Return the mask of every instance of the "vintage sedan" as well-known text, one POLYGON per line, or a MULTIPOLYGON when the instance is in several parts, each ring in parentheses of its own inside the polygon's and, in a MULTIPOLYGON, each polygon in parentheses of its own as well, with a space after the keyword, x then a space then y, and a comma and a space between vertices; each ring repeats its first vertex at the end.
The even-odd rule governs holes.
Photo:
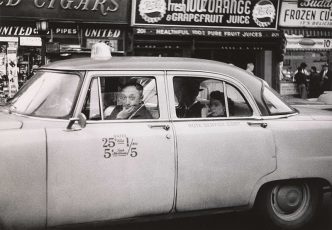
POLYGON ((232 65, 212 61, 184 58, 137 57, 114 57, 109 58, 84 58, 55 62, 42 67, 37 72, 8 103, 0 108, 0 227, 11 229, 41 229, 82 224, 119 222, 163 217, 173 217, 258 208, 266 220, 278 227, 288 229, 299 229, 312 223, 317 216, 324 192, 330 192, 332 181, 332 114, 328 111, 308 110, 300 111, 288 105, 262 80, 232 65), (128 108, 134 104, 136 109, 128 108), (221 105, 219 112, 215 108, 221 105))

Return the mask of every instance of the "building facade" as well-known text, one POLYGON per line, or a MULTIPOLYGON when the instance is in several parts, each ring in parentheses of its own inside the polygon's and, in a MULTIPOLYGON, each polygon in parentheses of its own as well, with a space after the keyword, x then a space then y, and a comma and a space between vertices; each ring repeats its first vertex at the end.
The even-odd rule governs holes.
MULTIPOLYGON (((332 2, 323 0, 318 1, 310 0, 288 0, 282 2, 281 6, 279 24, 280 28, 285 34, 287 40, 286 51, 283 63, 282 71, 280 75, 280 93, 284 95, 291 94, 298 94, 294 76, 298 68, 302 62, 306 63, 308 72, 310 71, 311 67, 315 67, 319 73, 322 69, 322 66, 326 64, 331 68, 332 56, 332 2)), ((331 85, 329 90, 332 90, 331 85)))
POLYGON ((205 0, 159 0, 155 1, 145 0, 135 0, 132 6, 132 19, 133 33, 129 52, 133 55, 156 56, 177 56, 202 58, 220 61, 232 64, 245 69, 248 62, 255 65, 254 73, 266 81, 275 88, 278 88, 279 82, 279 74, 278 70, 279 56, 279 48, 282 37, 280 32, 277 28, 279 11, 279 0, 234 0, 230 1, 226 0, 213 0, 209 1, 205 0))
POLYGON ((3 86, 5 92, 10 96, 16 93, 18 88, 31 74, 33 68, 54 61, 66 58, 89 55, 92 44, 96 42, 103 41, 111 45, 115 54, 124 55, 126 48, 125 46, 127 37, 127 33, 129 25, 130 1, 126 0, 96 0, 86 1, 80 0, 50 1, 42 0, 34 1, 12 0, 1 0, 0 5, 0 73, 4 82, 8 82, 8 85, 3 86))

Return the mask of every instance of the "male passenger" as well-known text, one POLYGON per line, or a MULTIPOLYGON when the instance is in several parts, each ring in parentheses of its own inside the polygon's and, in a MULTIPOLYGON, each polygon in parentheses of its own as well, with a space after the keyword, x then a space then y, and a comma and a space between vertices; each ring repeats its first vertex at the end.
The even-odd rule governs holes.
POLYGON ((174 80, 174 84, 175 96, 176 96, 179 103, 177 107, 176 108, 176 113, 177 117, 182 118, 193 118, 202 117, 202 109, 204 106, 196 99, 199 93, 200 89, 200 82, 195 79, 179 79, 175 78, 174 80))
POLYGON ((151 119, 153 118, 149 111, 146 108, 142 100, 143 100, 143 86, 138 83, 128 83, 122 88, 120 98, 121 105, 117 105, 110 115, 110 116, 106 117, 106 119, 151 119))

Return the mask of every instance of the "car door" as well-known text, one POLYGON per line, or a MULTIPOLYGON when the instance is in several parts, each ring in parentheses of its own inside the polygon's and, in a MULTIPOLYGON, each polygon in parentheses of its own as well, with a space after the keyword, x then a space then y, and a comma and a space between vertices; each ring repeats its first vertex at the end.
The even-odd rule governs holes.
POLYGON ((83 87, 77 111, 82 111, 87 117, 86 127, 77 131, 53 128, 47 129, 48 167, 48 225, 50 226, 127 218, 137 216, 169 213, 173 206, 175 179, 175 167, 173 131, 170 127, 167 110, 164 77, 164 72, 120 72, 113 73, 97 72, 89 73, 83 87), (143 94, 145 106, 152 115, 152 118, 111 120, 107 120, 106 110, 114 109, 119 99, 116 92, 124 81, 137 81, 144 86, 143 94))
MULTIPOLYGON (((168 72, 168 80, 170 100, 171 116, 176 134, 178 169, 176 211, 186 211, 247 205, 255 184, 259 179, 276 169, 275 148, 272 132, 257 119, 259 114, 254 104, 245 88, 233 79, 220 75, 192 72, 168 72), (191 89, 197 92, 194 106, 199 103, 202 108, 202 114, 180 118, 177 109, 181 105, 179 92, 187 92, 179 86, 182 81, 187 87, 191 81, 199 82, 199 88, 191 89), (211 95, 216 93, 224 97, 226 110, 223 117, 210 117, 208 112, 204 111, 209 105, 211 95)), ((189 106, 186 111, 191 111, 189 106)))

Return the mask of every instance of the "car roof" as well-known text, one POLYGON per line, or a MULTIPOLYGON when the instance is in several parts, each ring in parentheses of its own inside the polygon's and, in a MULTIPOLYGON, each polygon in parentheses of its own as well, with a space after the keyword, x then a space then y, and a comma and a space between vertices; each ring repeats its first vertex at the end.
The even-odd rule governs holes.
POLYGON ((94 60, 90 58, 83 58, 69 59, 61 61, 53 62, 42 67, 44 70, 44 68, 56 70, 81 71, 92 71, 115 70, 166 70, 198 71, 220 73, 234 77, 244 83, 250 84, 252 81, 257 83, 257 79, 253 77, 248 77, 249 74, 245 71, 233 65, 220 62, 202 59, 191 58, 167 57, 140 57, 126 56, 124 57, 113 57, 108 60, 94 60))
POLYGON ((220 73, 236 79, 247 87, 254 97, 261 110, 262 110, 261 92, 262 82, 263 80, 250 74, 244 70, 231 64, 215 61, 203 59, 178 57, 160 57, 126 56, 117 56, 111 58, 108 60, 94 60, 90 58, 82 58, 70 59, 53 62, 41 67, 40 69, 60 70, 69 71, 104 71, 117 70, 128 71, 132 70, 169 71, 197 71, 215 73, 220 73))

